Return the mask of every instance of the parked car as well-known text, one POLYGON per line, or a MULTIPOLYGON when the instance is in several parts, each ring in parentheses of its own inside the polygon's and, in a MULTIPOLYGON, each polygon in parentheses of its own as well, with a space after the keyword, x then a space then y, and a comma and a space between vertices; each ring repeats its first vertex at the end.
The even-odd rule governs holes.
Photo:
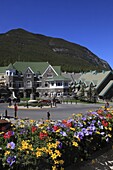
POLYGON ((37 103, 44 105, 51 104, 51 100, 47 99, 47 100, 42 99, 44 100, 41 100, 37 103))
POLYGON ((56 103, 61 104, 61 100, 57 98, 54 98, 53 101, 53 103, 55 103, 58 104, 56 103))

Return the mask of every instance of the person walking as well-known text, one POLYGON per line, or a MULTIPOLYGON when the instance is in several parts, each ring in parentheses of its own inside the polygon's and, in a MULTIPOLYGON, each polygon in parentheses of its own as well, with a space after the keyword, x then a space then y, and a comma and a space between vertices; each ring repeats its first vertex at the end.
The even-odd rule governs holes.
POLYGON ((50 112, 48 110, 47 115, 47 119, 50 120, 50 112))
POLYGON ((109 107, 109 103, 107 101, 105 104, 105 109, 106 111, 109 107))

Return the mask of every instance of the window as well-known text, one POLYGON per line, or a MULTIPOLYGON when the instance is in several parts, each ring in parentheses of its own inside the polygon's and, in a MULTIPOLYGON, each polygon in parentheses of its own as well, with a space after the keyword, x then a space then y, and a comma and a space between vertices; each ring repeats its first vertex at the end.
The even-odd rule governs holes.
POLYGON ((54 82, 51 82, 51 86, 54 86, 54 82))
POLYGON ((41 83, 37 83, 37 87, 40 87, 41 85, 41 83))
POLYGON ((27 74, 27 78, 31 78, 31 74, 27 74))
POLYGON ((31 81, 27 81, 27 87, 32 87, 32 82, 31 81))
POLYGON ((68 82, 64 82, 64 86, 68 86, 68 82))
POLYGON ((56 86, 62 86, 62 81, 57 81, 56 84, 56 86))
POLYGON ((48 73, 47 76, 47 78, 52 78, 53 76, 53 74, 52 73, 48 73))
POLYGON ((45 83, 45 87, 48 87, 48 83, 45 83))

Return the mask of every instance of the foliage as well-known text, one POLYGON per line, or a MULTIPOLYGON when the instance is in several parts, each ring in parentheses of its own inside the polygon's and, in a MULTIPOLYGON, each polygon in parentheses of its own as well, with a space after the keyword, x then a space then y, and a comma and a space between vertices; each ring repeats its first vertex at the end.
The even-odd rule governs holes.
POLYGON ((104 62, 94 54, 86 48, 81 46, 77 44, 71 43, 62 39, 49 37, 38 34, 34 34, 26 31, 22 29, 15 29, 17 30, 12 30, 4 34, 0 34, 0 66, 6 66, 11 63, 13 63, 16 61, 35 61, 40 62, 44 61, 47 62, 47 61, 52 65, 61 65, 62 71, 75 72, 85 71, 94 70, 98 70, 100 71, 104 69, 105 70, 109 70, 110 66, 106 63, 104 62))
POLYGON ((86 115, 78 114, 73 114, 72 117, 67 120, 51 121, 53 120, 42 120, 38 121, 30 120, 19 120, 18 118, 16 122, 9 131, 3 132, 0 133, 0 162, 1 160, 0 168, 5 170, 10 169, 17 169, 19 170, 23 168, 28 170, 32 169, 32 170, 36 169, 41 170, 41 169, 46 170, 46 169, 51 170, 55 170, 60 169, 62 170, 70 164, 80 162, 81 160, 85 160, 89 159, 92 154, 97 150, 101 149, 112 141, 113 129, 112 131, 113 125, 113 111, 108 108, 105 112, 103 108, 96 111, 89 111, 86 115))

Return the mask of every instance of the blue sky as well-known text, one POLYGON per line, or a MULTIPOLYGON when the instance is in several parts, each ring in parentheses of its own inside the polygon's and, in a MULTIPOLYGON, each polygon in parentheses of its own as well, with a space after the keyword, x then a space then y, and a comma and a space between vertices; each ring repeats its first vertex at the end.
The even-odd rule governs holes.
POLYGON ((60 38, 62 38, 71 42, 79 44, 89 49, 95 54, 102 59, 107 61, 113 69, 113 10, 113 0, 0 0, 0 34, 8 31, 12 29, 21 28, 34 33, 60 38))

